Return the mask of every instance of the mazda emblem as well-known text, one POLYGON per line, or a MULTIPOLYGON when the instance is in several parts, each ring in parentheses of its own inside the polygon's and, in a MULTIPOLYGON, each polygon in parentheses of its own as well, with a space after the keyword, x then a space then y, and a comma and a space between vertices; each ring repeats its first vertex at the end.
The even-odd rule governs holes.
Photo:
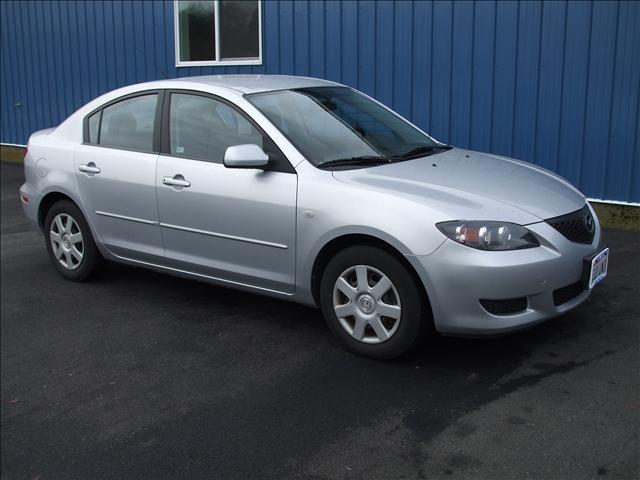
POLYGON ((592 233, 593 232, 595 227, 594 222, 594 220, 591 214, 587 214, 585 217, 585 224, 587 229, 589 233, 592 233))

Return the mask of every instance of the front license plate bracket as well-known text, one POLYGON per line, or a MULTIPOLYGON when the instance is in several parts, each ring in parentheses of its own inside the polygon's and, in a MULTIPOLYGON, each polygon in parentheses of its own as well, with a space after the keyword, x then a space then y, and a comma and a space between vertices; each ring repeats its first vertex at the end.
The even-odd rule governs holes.
POLYGON ((595 253, 584 258, 583 261, 582 283, 585 289, 592 289, 605 278, 608 272, 608 264, 609 250, 608 246, 604 246, 595 253))

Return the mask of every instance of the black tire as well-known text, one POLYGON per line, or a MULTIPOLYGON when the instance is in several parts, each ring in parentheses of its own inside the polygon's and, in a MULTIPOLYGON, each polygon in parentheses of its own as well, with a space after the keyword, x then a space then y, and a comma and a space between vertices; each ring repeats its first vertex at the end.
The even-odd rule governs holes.
MULTIPOLYGON (((87 280, 90 276, 96 272, 102 262, 102 258, 98 250, 89 227, 84 216, 78 207, 72 202, 68 200, 60 200, 51 206, 46 216, 44 224, 44 229, 45 243, 50 260, 58 272, 65 278, 69 280, 79 282, 87 280), (60 215, 70 216, 75 222, 74 232, 77 227, 82 236, 82 242, 81 246, 82 256, 81 260, 74 264, 72 270, 66 267, 57 259, 53 249, 53 244, 50 234, 54 220, 57 216, 60 215)), ((77 261, 74 256, 72 263, 77 261)))
POLYGON ((347 349, 358 354, 379 359, 392 359, 400 356, 412 348, 428 330, 427 325, 430 320, 430 310, 428 301, 424 296, 424 291, 417 282, 419 281, 403 263, 387 251, 373 246, 353 246, 342 251, 330 260, 325 269, 321 280, 320 299, 321 308, 330 330, 347 349), (401 310, 399 323, 394 334, 380 343, 371 344, 358 340, 343 328, 334 309, 334 287, 339 275, 355 265, 366 265, 377 269, 390 279, 400 298, 401 310))

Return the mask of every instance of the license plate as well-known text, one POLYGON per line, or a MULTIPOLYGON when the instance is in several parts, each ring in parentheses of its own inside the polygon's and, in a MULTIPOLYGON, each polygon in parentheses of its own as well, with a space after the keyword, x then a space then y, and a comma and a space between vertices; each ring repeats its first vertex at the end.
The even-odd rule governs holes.
POLYGON ((600 282, 606 277, 608 268, 608 264, 609 248, 605 248, 598 253, 591 259, 590 266, 590 273, 587 287, 591 289, 600 282))

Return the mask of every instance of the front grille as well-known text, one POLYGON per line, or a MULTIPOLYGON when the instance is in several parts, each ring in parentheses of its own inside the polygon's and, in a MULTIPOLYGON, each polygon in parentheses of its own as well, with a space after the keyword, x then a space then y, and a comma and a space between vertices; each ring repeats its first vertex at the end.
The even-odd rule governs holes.
POLYGON ((544 220, 550 225, 557 230, 568 239, 573 242, 585 244, 591 244, 593 240, 595 232, 595 220, 586 204, 582 209, 568 214, 544 220))
POLYGON ((528 303, 526 297, 520 297, 518 298, 499 300, 493 300, 483 299, 479 300, 480 303, 486 311, 494 315, 502 316, 518 314, 526 310, 528 303))
POLYGON ((566 286, 553 291, 553 297, 554 305, 557 306, 562 305, 572 300, 581 294, 585 290, 584 285, 580 282, 576 282, 566 286))

